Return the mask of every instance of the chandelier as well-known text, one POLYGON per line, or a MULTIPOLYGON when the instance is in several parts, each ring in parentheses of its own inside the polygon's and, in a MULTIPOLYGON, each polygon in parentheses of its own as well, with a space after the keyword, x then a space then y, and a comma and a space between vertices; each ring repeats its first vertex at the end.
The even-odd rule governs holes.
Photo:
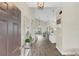
POLYGON ((37 2, 37 7, 40 8, 44 8, 44 2, 37 2))

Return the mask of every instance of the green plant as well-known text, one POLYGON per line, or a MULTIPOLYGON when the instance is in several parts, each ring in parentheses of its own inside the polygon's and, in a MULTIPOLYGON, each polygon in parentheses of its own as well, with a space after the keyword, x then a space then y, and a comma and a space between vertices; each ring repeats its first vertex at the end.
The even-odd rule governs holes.
POLYGON ((28 43, 26 42, 30 43, 32 41, 32 37, 30 35, 29 37, 25 39, 25 43, 28 43))

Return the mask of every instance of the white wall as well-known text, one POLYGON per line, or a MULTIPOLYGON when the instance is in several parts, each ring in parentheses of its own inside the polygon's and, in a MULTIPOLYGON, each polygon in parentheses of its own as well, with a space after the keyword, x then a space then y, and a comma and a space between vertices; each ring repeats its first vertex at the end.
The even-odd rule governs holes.
POLYGON ((48 27, 50 28, 49 33, 50 31, 49 39, 51 43, 56 43, 56 8, 54 8, 53 11, 52 13, 51 11, 52 15, 52 19, 48 21, 48 27), (52 31, 53 29, 53 33, 51 33, 52 31))
MULTIPOLYGON (((59 27, 62 26, 62 22, 61 25, 59 26, 58 24, 55 24, 55 28, 56 28, 55 32, 56 38, 56 47, 61 53, 62 51, 62 27, 59 27)), ((57 21, 60 17, 59 14, 59 10, 60 12, 61 8, 56 8, 55 12, 56 18, 57 21)))
MULTIPOLYGON (((78 5, 74 4, 75 5, 64 7, 63 9, 63 13, 62 18, 63 16, 62 20, 63 24, 63 30, 62 28, 63 32, 63 40, 62 38, 63 42, 62 44, 63 50, 62 48, 63 53, 68 53, 68 51, 72 51, 70 50, 74 49, 78 50, 79 49, 79 25, 78 27, 79 23, 79 3, 78 5)), ((73 50, 73 52, 74 52, 74 51, 73 50)), ((79 51, 78 51, 78 52, 79 52, 79 51)))
POLYGON ((63 54, 68 54, 66 55, 75 53, 75 49, 78 54, 79 52, 79 25, 78 27, 79 23, 79 4, 72 4, 69 6, 65 6, 67 5, 63 6, 62 11, 62 16, 61 23, 61 27, 57 27, 56 34, 57 34, 56 37, 56 46, 59 51, 63 54))

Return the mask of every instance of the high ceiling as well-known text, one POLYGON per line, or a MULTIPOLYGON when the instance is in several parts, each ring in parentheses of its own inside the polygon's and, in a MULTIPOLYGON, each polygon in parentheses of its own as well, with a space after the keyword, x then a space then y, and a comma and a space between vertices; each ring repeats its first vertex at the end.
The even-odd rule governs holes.
MULTIPOLYGON (((44 2, 44 6, 47 7, 57 7, 68 6, 74 4, 79 4, 78 2, 44 2)), ((37 7, 37 2, 26 2, 26 3, 28 6, 29 7, 37 7)))
POLYGON ((52 3, 50 2, 46 3, 45 1, 44 6, 44 8, 42 9, 38 9, 37 6, 37 2, 28 2, 26 3, 28 7, 30 7, 34 15, 35 19, 41 20, 47 22, 48 22, 54 19, 54 11, 56 8, 61 6, 63 4, 61 3, 52 3), (52 6, 53 4, 53 8, 52 6))
POLYGON ((48 21, 52 21, 50 20, 54 21, 55 17, 54 10, 55 12, 56 8, 59 8, 65 6, 72 6, 74 4, 79 4, 79 3, 76 3, 72 2, 74 3, 70 2, 63 2, 65 3, 61 2, 44 2, 44 8, 42 9, 38 9, 37 6, 37 2, 26 2, 26 5, 31 8, 32 11, 35 17, 35 19, 36 19, 48 22, 48 21))
POLYGON ((42 21, 46 21, 46 22, 50 20, 53 20, 54 16, 54 9, 56 8, 52 8, 48 7, 48 8, 41 9, 35 8, 31 8, 32 11, 34 15, 35 19, 42 20, 42 21))
MULTIPOLYGON (((62 3, 58 3, 54 2, 55 3, 51 2, 44 2, 44 7, 58 7, 62 6, 62 3)), ((26 5, 27 3, 28 7, 37 7, 37 2, 27 2, 26 5)))

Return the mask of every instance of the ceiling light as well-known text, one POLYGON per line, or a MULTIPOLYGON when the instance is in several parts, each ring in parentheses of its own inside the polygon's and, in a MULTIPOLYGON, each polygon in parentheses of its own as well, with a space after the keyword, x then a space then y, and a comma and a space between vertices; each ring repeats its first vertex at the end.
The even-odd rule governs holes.
POLYGON ((44 8, 44 2, 37 2, 37 7, 40 8, 44 8))

